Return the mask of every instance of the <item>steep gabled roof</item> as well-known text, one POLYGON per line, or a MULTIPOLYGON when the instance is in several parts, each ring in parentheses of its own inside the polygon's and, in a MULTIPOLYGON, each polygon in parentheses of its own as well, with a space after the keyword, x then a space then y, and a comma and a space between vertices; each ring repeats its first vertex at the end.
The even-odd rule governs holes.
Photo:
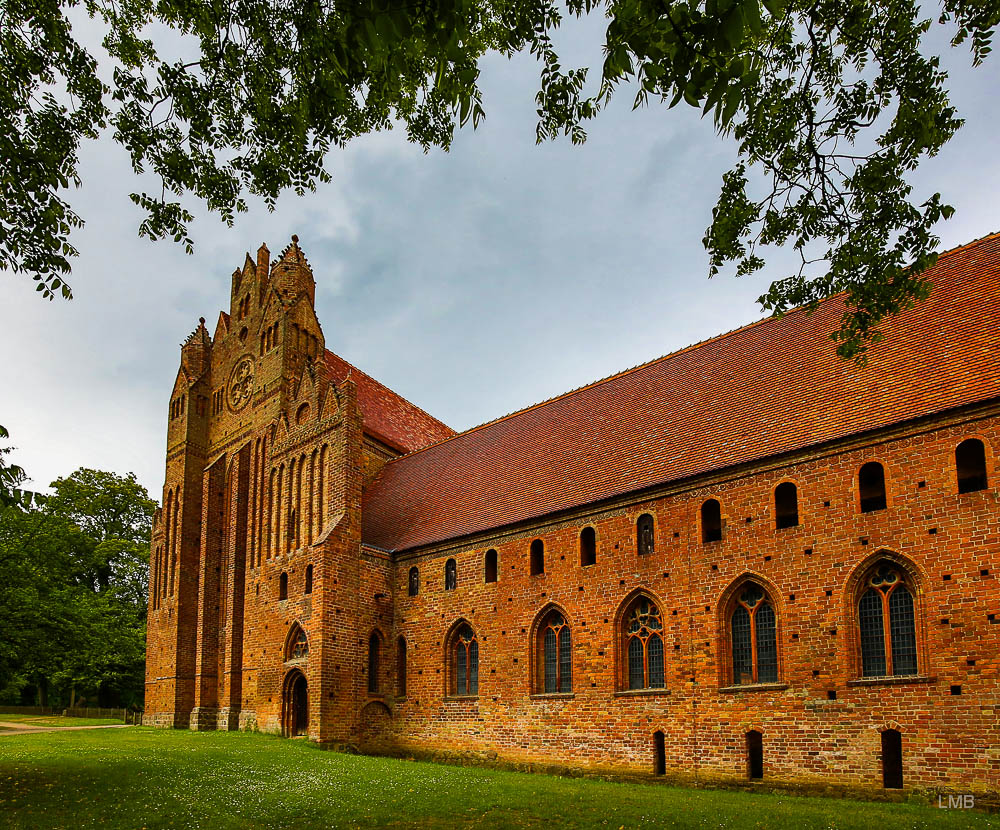
POLYGON ((837 357, 829 334, 838 328, 845 307, 842 296, 826 301, 811 315, 799 309, 779 319, 769 318, 690 347, 458 435, 387 464, 364 495, 362 541, 386 550, 404 550, 503 526, 623 494, 822 443, 929 414, 1000 396, 1000 233, 943 254, 926 276, 935 285, 930 298, 885 323, 886 340, 872 348, 866 368, 837 357))
POLYGON ((412 452, 455 435, 455 431, 332 352, 326 350, 325 359, 335 381, 339 383, 349 376, 356 385, 359 405, 361 409, 364 431, 387 445, 404 452, 412 452))

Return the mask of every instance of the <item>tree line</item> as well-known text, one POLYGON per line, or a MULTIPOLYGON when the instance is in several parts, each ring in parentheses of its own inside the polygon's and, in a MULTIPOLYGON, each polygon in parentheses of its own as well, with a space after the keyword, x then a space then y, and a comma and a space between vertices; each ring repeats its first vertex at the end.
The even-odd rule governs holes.
POLYGON ((10 474, 0 488, 0 678, 0 703, 62 707, 92 705, 143 708, 149 546, 152 516, 157 505, 133 474, 124 477, 108 472, 82 468, 52 483, 50 496, 13 489, 23 481, 23 473, 10 474))

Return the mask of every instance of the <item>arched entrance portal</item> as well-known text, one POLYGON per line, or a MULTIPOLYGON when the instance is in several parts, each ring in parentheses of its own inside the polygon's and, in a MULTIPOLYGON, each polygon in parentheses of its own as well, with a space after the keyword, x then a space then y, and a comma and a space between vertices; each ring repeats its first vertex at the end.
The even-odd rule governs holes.
POLYGON ((283 715, 282 719, 283 735, 291 737, 308 734, 308 693, 306 677, 299 669, 293 669, 285 678, 283 694, 283 715))

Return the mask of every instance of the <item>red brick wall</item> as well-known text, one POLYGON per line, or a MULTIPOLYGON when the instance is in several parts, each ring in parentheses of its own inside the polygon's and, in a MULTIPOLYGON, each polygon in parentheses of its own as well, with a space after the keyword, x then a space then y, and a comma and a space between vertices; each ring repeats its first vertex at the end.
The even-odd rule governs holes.
POLYGON ((408 641, 407 698, 395 702, 392 726, 399 748, 627 772, 652 773, 654 731, 665 734, 667 772, 682 778, 742 780, 746 778, 745 732, 762 731, 766 780, 881 787, 879 730, 894 727, 902 733, 905 786, 997 790, 1000 774, 1000 709, 997 703, 998 632, 987 615, 1000 622, 997 471, 989 457, 990 490, 957 495, 953 450, 964 437, 979 436, 990 446, 1000 446, 1000 421, 990 419, 935 425, 867 445, 856 444, 649 500, 609 508, 462 546, 444 547, 396 562, 396 633, 408 641), (913 564, 921 676, 898 683, 860 683, 853 581, 885 549, 913 564), (748 573, 770 590, 778 615, 779 689, 728 691, 728 635, 721 607, 727 590, 748 573), (666 684, 660 692, 624 692, 619 616, 625 599, 643 590, 663 613, 666 684), (532 626, 551 603, 564 611, 573 635, 573 695, 532 696, 532 626), (479 696, 474 700, 445 697, 446 633, 459 618, 471 622, 480 640, 479 696), (889 508, 875 513, 859 513, 856 474, 862 463, 877 458, 887 469, 889 508), (784 479, 798 485, 800 526, 776 531, 772 490, 784 479), (708 496, 721 500, 725 532, 721 542, 701 543, 698 508, 708 496), (645 511, 656 517, 656 551, 641 558, 636 552, 635 521, 645 511), (597 564, 580 567, 578 538, 584 524, 597 529, 597 564), (528 548, 534 537, 545 541, 545 574, 528 576, 528 548), (483 584, 483 556, 490 547, 499 551, 499 582, 483 584), (444 563, 453 556, 458 562, 458 589, 444 591, 444 563), (421 567, 421 595, 407 597, 407 573, 413 563, 421 567))
POLYGON ((397 556, 361 545, 361 490, 384 464, 385 448, 366 434, 352 380, 335 385, 323 359, 323 338, 311 304, 312 278, 301 264, 281 270, 282 297, 268 283, 269 254, 263 249, 234 276, 231 316, 221 316, 213 338, 200 328, 182 350, 182 368, 172 394, 163 506, 154 523, 147 663, 146 722, 177 727, 289 730, 286 688, 298 670, 308 681, 310 739, 382 752, 415 752, 652 775, 655 731, 664 732, 666 772, 681 779, 742 781, 747 776, 745 734, 762 732, 766 782, 880 787, 880 729, 901 731, 905 786, 996 792, 1000 783, 999 634, 1000 630, 998 471, 992 448, 1000 446, 998 412, 981 408, 576 511, 540 522, 397 556), (919 676, 898 682, 860 682, 856 606, 865 569, 883 555, 898 563, 911 580, 916 600, 919 676), (731 689, 728 619, 740 579, 750 576, 768 590, 778 618, 779 679, 769 687, 731 689), (622 629, 628 602, 641 594, 659 606, 663 622, 665 682, 662 691, 626 692, 622 629), (572 635, 572 693, 538 695, 538 620, 553 606, 564 614, 572 635), (455 699, 449 693, 449 637, 464 620, 477 632, 480 664, 478 696, 455 699), (989 490, 958 496, 953 451, 968 436, 981 437, 988 449, 989 490), (862 515, 856 473, 872 458, 887 468, 888 508, 862 515), (787 480, 798 486, 800 525, 775 530, 774 487, 787 480), (254 364, 253 401, 235 409, 228 403, 234 369, 248 353, 254 364), (722 503, 723 540, 702 544, 699 507, 710 496, 722 503), (645 512, 655 518, 655 551, 641 557, 636 550, 636 519, 645 512), (597 564, 580 566, 579 533, 587 525, 597 533, 597 564), (545 574, 529 575, 529 545, 536 538, 545 542, 545 574), (369 691, 368 646, 374 633, 381 646, 376 689, 369 691), (308 636, 308 657, 289 659, 289 637, 298 625, 308 636), (407 645, 407 695, 400 694, 396 651, 401 636, 407 645), (484 553, 499 551, 499 580, 484 584, 484 553), (457 589, 444 590, 445 562, 457 562, 457 589), (408 570, 420 568, 420 594, 407 596, 408 570))

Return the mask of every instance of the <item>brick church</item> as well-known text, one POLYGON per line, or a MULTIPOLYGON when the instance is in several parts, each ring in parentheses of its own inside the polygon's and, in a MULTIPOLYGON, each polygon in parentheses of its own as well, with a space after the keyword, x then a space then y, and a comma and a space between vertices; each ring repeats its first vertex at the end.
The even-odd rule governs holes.
POLYGON ((716 782, 762 779, 771 783, 996 793, 1000 790, 1000 239, 1000 233, 944 253, 930 273, 932 297, 889 321, 865 368, 837 358, 830 336, 844 311, 841 299, 748 325, 459 434, 329 350, 315 311, 315 276, 295 238, 273 264, 266 245, 233 273, 230 305, 209 333, 204 320, 184 343, 169 407, 165 484, 152 538, 146 693, 146 723, 193 729, 257 729, 365 751, 716 782))

